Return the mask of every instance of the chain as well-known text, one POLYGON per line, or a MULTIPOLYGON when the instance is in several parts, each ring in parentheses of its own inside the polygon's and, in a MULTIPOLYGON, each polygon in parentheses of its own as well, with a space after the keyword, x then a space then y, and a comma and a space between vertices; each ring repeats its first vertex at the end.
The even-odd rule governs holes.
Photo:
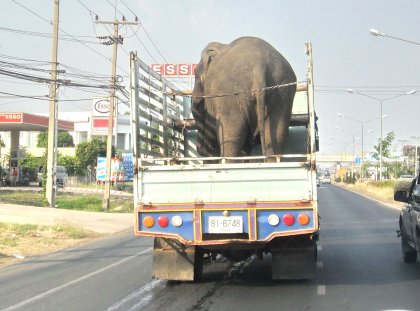
MULTIPOLYGON (((217 98, 233 96, 238 96, 242 94, 252 94, 258 92, 266 91, 270 91, 276 89, 285 88, 293 85, 297 85, 301 83, 305 83, 307 81, 302 81, 298 82, 294 82, 266 87, 249 91, 241 91, 232 93, 215 95, 211 95, 195 96, 198 98, 204 98, 202 99, 211 98, 217 98)), ((172 96, 180 95, 189 97, 193 97, 192 96, 191 94, 182 94, 184 93, 175 94, 171 93, 172 96)))

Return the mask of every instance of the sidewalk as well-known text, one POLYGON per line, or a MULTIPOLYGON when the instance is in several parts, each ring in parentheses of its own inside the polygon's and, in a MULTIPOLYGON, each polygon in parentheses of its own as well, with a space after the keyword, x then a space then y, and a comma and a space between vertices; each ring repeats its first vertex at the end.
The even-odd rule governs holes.
POLYGON ((39 207, 0 203, 0 222, 26 224, 52 225, 61 224, 67 224, 77 226, 101 234, 111 234, 133 228, 134 221, 134 217, 132 213, 112 213, 90 212, 69 210, 53 208, 39 207))

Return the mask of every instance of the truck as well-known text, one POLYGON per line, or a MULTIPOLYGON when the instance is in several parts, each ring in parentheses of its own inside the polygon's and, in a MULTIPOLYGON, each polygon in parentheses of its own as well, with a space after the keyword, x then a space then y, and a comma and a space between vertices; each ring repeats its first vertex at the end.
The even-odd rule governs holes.
POLYGON ((316 154, 318 147, 318 135, 314 105, 314 92, 312 66, 312 45, 308 43, 304 45, 308 63, 305 82, 298 84, 284 153, 273 157, 257 156, 235 157, 199 157, 194 144, 197 135, 194 129, 189 100, 173 83, 155 73, 132 52, 130 56, 130 96, 134 174, 133 184, 135 212, 135 235, 154 237, 152 275, 158 279, 188 281, 199 280, 203 274, 203 261, 217 258, 221 255, 235 263, 251 258, 271 258, 272 264, 271 279, 309 279, 314 277, 317 254, 317 241, 319 237, 319 224, 317 191, 316 154))

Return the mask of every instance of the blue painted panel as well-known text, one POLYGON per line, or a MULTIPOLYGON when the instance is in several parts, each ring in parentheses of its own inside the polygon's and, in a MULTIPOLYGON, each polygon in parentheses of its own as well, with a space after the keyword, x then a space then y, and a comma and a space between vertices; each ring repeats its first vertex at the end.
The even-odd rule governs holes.
POLYGON ((189 241, 193 241, 194 237, 193 228, 193 212, 139 212, 139 230, 146 232, 166 234, 177 234, 189 241), (183 222, 182 227, 174 227, 171 223, 171 218, 176 215, 182 216, 183 222), (147 216, 151 216, 154 218, 155 222, 154 226, 150 228, 143 226, 143 219, 147 216), (158 218, 162 215, 168 217, 169 221, 169 225, 165 228, 163 228, 158 225, 158 218))
POLYGON ((263 240, 267 238, 271 234, 274 232, 297 230, 309 229, 314 227, 313 210, 261 210, 257 212, 257 222, 258 240, 263 240), (289 226, 283 223, 282 219, 285 214, 289 214, 293 215, 295 219, 295 223, 293 225, 289 226), (306 214, 310 217, 310 221, 307 225, 303 226, 298 223, 298 216, 303 213, 306 214), (280 222, 277 226, 273 226, 268 223, 268 216, 272 214, 276 214, 280 218, 280 222))
MULTIPOLYGON (((202 227, 203 233, 209 233, 209 220, 208 222, 209 216, 223 216, 223 211, 219 210, 217 211, 203 211, 202 214, 202 227)), ((247 210, 229 210, 231 216, 241 216, 243 220, 243 233, 249 233, 248 226, 248 214, 247 210)))

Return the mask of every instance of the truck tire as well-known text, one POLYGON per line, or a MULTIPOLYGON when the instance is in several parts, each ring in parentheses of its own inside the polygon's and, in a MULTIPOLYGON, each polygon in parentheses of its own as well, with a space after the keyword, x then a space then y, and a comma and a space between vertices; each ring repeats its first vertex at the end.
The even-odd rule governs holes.
POLYGON ((403 261, 407 263, 412 263, 416 262, 417 258, 417 252, 415 248, 414 248, 410 245, 409 244, 406 237, 404 233, 402 233, 401 238, 402 247, 403 261))

